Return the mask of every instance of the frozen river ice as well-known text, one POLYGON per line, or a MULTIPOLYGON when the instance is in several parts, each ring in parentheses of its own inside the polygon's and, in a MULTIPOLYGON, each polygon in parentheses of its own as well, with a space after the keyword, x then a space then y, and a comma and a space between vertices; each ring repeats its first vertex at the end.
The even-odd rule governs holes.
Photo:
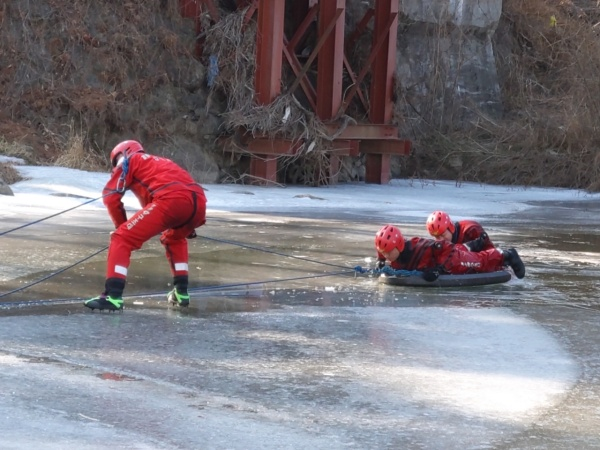
MULTIPOLYGON (((191 274, 195 284, 192 305, 187 311, 171 310, 155 292, 166 292, 170 280, 160 245, 152 241, 134 257, 124 314, 90 313, 77 302, 15 307, 21 302, 94 295, 102 285, 104 254, 4 299, 0 331, 0 442, 3 448, 254 449, 342 449, 346 448, 467 449, 561 449, 600 448, 600 348, 598 288, 598 230, 586 226, 584 217, 564 226, 578 211, 561 216, 559 206, 547 209, 543 235, 538 234, 537 218, 522 213, 485 223, 497 244, 517 246, 527 265, 527 278, 489 287, 422 290, 381 285, 368 276, 354 277, 353 266, 368 266, 377 220, 327 214, 320 218, 260 213, 212 213, 200 239, 191 242, 191 274)), ((106 230, 95 220, 103 211, 82 212, 82 225, 46 225, 2 239, 4 264, 40 266, 35 272, 6 282, 7 289, 15 289, 105 246, 106 230)), ((421 223, 398 222, 408 235, 422 234, 421 223)))
MULTIPOLYGON (((0 237, 0 418, 0 448, 15 449, 461 449, 600 449, 600 304, 599 300, 600 202, 593 196, 575 201, 544 199, 544 191, 536 202, 512 202, 532 191, 501 192, 488 186, 461 190, 438 186, 391 185, 267 191, 256 187, 210 186, 208 224, 199 230, 200 238, 190 241, 192 304, 186 311, 169 308, 163 298, 171 280, 161 246, 155 239, 134 255, 126 292, 126 309, 122 314, 92 313, 72 298, 95 296, 102 288, 109 223, 102 206, 81 208, 0 237), (408 236, 425 234, 423 223, 432 202, 428 190, 444 208, 473 217, 462 205, 479 204, 476 212, 497 245, 518 248, 527 266, 526 278, 488 287, 415 289, 381 285, 373 277, 354 275, 353 267, 373 265, 373 235, 385 221, 397 223, 408 236), (476 196, 465 201, 464 190, 476 196)), ((48 214, 46 202, 28 196, 34 182, 15 187, 16 198, 3 199, 2 222, 5 231, 48 214)), ((79 177, 91 185, 75 192, 41 168, 36 188, 72 193, 79 202, 100 191, 104 175, 79 177)))

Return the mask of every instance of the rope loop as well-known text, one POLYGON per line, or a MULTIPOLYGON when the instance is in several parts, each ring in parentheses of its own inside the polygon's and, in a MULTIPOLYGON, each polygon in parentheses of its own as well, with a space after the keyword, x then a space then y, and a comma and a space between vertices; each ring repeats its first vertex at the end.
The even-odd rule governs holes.
POLYGON ((354 271, 359 274, 368 274, 379 275, 384 274, 387 276, 408 277, 411 276, 422 276, 423 272, 421 271, 414 270, 394 269, 390 266, 385 266, 381 269, 370 269, 364 268, 360 266, 355 266, 354 271))

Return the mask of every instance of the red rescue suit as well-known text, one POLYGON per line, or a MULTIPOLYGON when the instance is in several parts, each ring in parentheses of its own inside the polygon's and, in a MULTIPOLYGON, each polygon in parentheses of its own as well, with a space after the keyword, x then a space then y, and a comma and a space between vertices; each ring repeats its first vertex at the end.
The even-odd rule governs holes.
MULTIPOLYGON (((495 249, 485 250, 477 253, 469 251, 463 244, 455 244, 445 241, 439 241, 423 238, 415 237, 405 241, 405 246, 397 260, 391 261, 390 266, 397 270, 412 270, 425 271, 429 269, 439 269, 442 273, 451 274, 486 273, 502 270, 504 265, 504 257, 502 251, 495 249)), ((378 252, 378 259, 385 260, 384 256, 378 252)))
POLYGON ((136 153, 130 156, 113 170, 110 178, 103 190, 103 200, 116 229, 111 235, 110 245, 108 254, 106 278, 126 278, 132 251, 140 249, 145 242, 161 233, 160 241, 165 248, 167 258, 170 264, 173 276, 188 275, 188 244, 186 238, 194 236, 195 229, 206 222, 206 200, 203 188, 196 183, 188 172, 169 159, 142 153, 136 153), (142 209, 128 219, 121 197, 130 189, 140 202, 142 209))
MULTIPOLYGON (((471 220, 462 220, 454 223, 455 227, 454 233, 452 235, 452 243, 457 244, 463 244, 478 239, 485 231, 483 227, 478 222, 471 220)), ((487 250, 495 247, 489 237, 485 241, 482 250, 487 250)))

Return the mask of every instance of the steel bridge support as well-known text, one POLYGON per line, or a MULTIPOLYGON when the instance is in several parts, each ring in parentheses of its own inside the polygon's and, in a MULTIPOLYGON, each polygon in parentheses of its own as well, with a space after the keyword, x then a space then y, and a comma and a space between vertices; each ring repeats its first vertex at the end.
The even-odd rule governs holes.
MULTIPOLYGON (((329 154, 331 170, 338 170, 342 156, 364 154, 366 163, 365 182, 385 184, 390 180, 391 156, 406 155, 410 152, 411 141, 399 138, 397 127, 393 125, 393 97, 399 0, 375 0, 351 34, 345 31, 346 0, 293 0, 287 10, 285 0, 236 0, 237 8, 246 8, 246 21, 256 17, 257 23, 256 51, 255 100, 259 105, 267 105, 281 95, 283 64, 288 64, 296 78, 289 86, 283 86, 286 92, 296 93, 300 88, 304 100, 319 118, 331 128, 334 148, 329 154), (344 50, 352 46, 372 22, 373 38, 369 55, 361 68, 352 68, 344 50), (367 124, 354 118, 352 125, 341 125, 351 104, 359 105, 368 117, 367 124), (369 96, 360 88, 370 73, 369 96), (317 30, 311 45, 304 47, 309 33, 317 30), (285 35, 286 10, 291 27, 285 35), (350 81, 349 85, 344 86, 344 72, 350 81), (310 71, 316 71, 316 80, 308 75, 310 71), (310 54, 300 56, 299 52, 307 49, 310 54)), ((298 141, 249 135, 243 131, 246 152, 251 154, 251 175, 262 183, 277 182, 277 160, 279 156, 296 154, 301 147, 298 141)), ((208 13, 213 21, 219 20, 215 0, 179 0, 183 16, 196 18, 196 32, 201 35, 200 14, 208 13)), ((332 174, 329 182, 337 181, 332 174)))

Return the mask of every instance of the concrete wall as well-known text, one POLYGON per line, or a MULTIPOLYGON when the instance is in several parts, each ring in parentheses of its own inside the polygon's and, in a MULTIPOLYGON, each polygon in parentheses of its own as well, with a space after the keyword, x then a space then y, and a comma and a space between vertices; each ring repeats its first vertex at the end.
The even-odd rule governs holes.
POLYGON ((418 111, 422 115, 433 114, 442 120, 442 125, 463 121, 475 107, 482 109, 488 114, 496 115, 501 112, 501 95, 498 81, 492 39, 500 18, 503 0, 400 0, 401 16, 399 22, 397 66, 398 95, 411 104, 410 109, 418 111))
POLYGON ((502 6, 502 0, 400 0, 400 10, 411 19, 415 21, 442 24, 449 22, 459 27, 470 27, 489 30, 494 30, 500 18, 502 6))

